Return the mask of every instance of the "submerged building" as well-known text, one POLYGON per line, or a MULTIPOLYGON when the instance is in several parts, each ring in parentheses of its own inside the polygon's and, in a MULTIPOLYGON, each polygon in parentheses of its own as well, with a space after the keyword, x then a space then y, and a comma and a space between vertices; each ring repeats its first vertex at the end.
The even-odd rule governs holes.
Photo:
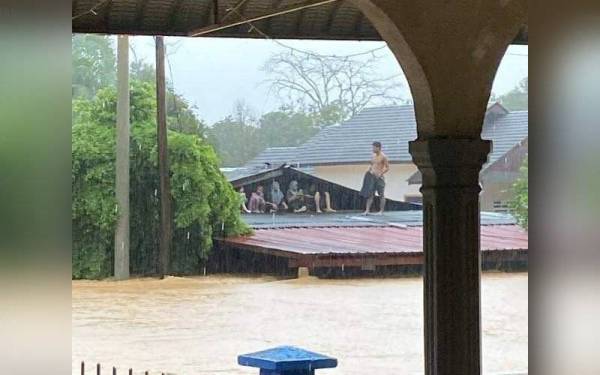
MULTIPOLYGON (((413 105, 402 105, 369 108, 365 109, 355 116, 339 125, 327 127, 304 144, 298 147, 270 147, 237 171, 243 174, 255 173, 260 170, 287 164, 318 177, 358 191, 361 187, 363 175, 370 162, 372 141, 380 141, 383 145, 383 150, 390 160, 390 170, 386 176, 386 196, 396 201, 421 202, 422 198, 420 193, 421 177, 408 150, 408 143, 417 138, 415 115, 413 105)), ((528 111, 510 111, 497 102, 488 107, 483 127, 482 138, 493 142, 492 149, 487 162, 482 169, 480 180, 483 189, 480 196, 481 209, 487 211, 506 212, 507 204, 510 199, 510 187, 519 175, 519 169, 528 152, 528 111)))

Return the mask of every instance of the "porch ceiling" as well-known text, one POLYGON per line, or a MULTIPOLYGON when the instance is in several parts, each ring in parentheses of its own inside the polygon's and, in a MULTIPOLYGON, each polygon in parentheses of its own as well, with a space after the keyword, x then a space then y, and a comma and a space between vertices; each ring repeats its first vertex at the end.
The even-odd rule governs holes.
MULTIPOLYGON (((257 0, 72 0, 72 31, 78 33, 129 34, 144 35, 189 36, 198 32, 205 32, 220 25, 225 25, 295 8, 306 6, 302 9, 251 22, 255 27, 245 23, 204 34, 202 36, 249 38, 263 38, 267 35, 272 38, 289 39, 356 40, 382 40, 379 34, 364 15, 347 0, 257 0), (324 3, 318 6, 306 7, 318 3, 324 3)), ((515 40, 515 44, 528 44, 527 28, 523 28, 515 40)))

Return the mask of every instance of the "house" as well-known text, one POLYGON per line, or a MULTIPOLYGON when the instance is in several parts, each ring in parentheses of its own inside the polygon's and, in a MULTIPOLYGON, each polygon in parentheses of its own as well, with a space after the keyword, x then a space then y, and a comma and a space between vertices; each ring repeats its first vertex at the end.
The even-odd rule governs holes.
MULTIPOLYGON (((420 175, 408 151, 408 142, 417 138, 414 110, 412 105, 369 107, 340 125, 327 127, 300 147, 269 148, 245 165, 244 169, 251 171, 270 165, 288 164, 315 176, 360 191, 364 173, 367 169, 371 158, 371 145, 373 141, 380 141, 383 145, 383 149, 390 160, 390 171, 386 176, 386 195, 393 200, 412 202, 421 202, 420 185, 420 175)), ((519 168, 527 152, 528 120, 528 111, 509 111, 499 103, 493 103, 487 110, 483 127, 482 138, 492 140, 493 148, 481 172, 481 182, 483 189, 481 196, 481 210, 505 211, 510 197, 509 188, 518 176, 519 168)))
MULTIPOLYGON (((243 187, 248 199, 250 197, 250 193, 256 190, 259 185, 263 186, 265 189, 266 200, 270 200, 270 188, 275 180, 280 184, 281 188, 284 193, 292 180, 297 181, 300 188, 307 190, 312 185, 317 186, 319 191, 330 193, 332 208, 342 211, 353 211, 364 210, 366 200, 361 196, 359 191, 318 177, 311 173, 284 164, 276 167, 262 167, 258 170, 251 169, 239 170, 230 176, 229 181, 237 191, 243 187)), ((386 199, 386 210, 393 211, 398 211, 421 210, 421 204, 386 199)), ((373 206, 373 210, 378 209, 380 200, 376 199, 373 206)))
MULTIPOLYGON (((528 153, 528 111, 522 111, 510 112, 497 103, 489 108, 485 120, 482 135, 482 139, 489 139, 493 141, 493 147, 488 158, 488 162, 484 165, 480 174, 480 181, 482 190, 480 197, 480 206, 482 211, 508 212, 508 203, 511 198, 511 186, 520 175, 520 168, 528 153)), ((421 186, 421 174, 417 172, 408 179, 408 185, 421 186)))
MULTIPOLYGON (((423 214, 421 210, 387 211, 384 216, 365 216, 340 212, 326 215, 300 214, 267 215, 263 214, 244 215, 244 219, 254 230, 251 235, 216 239, 217 251, 212 253, 209 261, 211 272, 257 273, 274 274, 293 277, 304 274, 327 278, 366 276, 414 275, 422 273, 423 253, 423 214)), ((481 245, 481 270, 520 271, 528 268, 528 233, 518 226, 510 214, 482 212, 480 221, 481 245)))

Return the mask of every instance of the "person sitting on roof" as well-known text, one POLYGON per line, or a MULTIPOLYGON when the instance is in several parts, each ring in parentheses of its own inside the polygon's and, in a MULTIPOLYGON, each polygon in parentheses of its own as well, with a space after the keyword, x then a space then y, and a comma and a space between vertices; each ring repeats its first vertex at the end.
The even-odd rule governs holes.
POLYGON ((243 185, 242 187, 240 187, 238 194, 239 194, 240 204, 241 211, 245 213, 249 213, 251 212, 247 207, 246 205, 247 199, 244 189, 243 185))
POLYGON ((266 201, 264 197, 264 189, 262 185, 258 185, 255 192, 252 193, 250 198, 249 205, 249 210, 253 213, 264 213, 268 207, 273 207, 273 204, 266 201))
POLYGON ((298 183, 296 180, 292 180, 289 185, 286 196, 287 203, 289 207, 294 213, 298 213, 308 211, 305 203, 305 196, 302 190, 298 188, 298 183))
POLYGON ((330 193, 320 183, 318 187, 316 183, 311 183, 308 191, 310 195, 306 196, 309 197, 308 204, 312 207, 314 203, 314 208, 317 213, 328 212, 337 212, 331 207, 331 202, 330 193), (324 196, 324 200, 322 199, 324 196))
POLYGON ((275 208, 275 210, 280 209, 288 210, 288 206, 285 201, 285 197, 283 193, 280 188, 280 185, 278 181, 273 181, 271 188, 271 197, 270 195, 271 202, 275 208))

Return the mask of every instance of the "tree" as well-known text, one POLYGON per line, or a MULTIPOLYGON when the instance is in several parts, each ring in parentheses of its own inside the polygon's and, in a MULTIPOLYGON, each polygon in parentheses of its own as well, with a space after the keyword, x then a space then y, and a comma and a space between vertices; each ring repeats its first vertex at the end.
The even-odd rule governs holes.
MULTIPOLYGON (((75 110, 78 114, 72 129, 72 168, 73 278, 102 278, 110 275, 113 252, 114 228, 116 221, 114 180, 115 176, 115 123, 117 95, 114 87, 110 86, 100 90, 92 100, 78 99, 75 110)), ((171 271, 175 274, 196 274, 201 272, 201 267, 212 247, 213 235, 234 235, 248 232, 248 228, 242 221, 239 214, 239 197, 218 169, 218 161, 213 149, 202 139, 196 136, 169 131, 169 151, 174 217, 173 249, 171 255, 171 271)), ((158 184, 155 109, 156 104, 154 87, 148 82, 133 81, 131 85, 131 154, 130 197, 131 221, 131 269, 134 274, 155 274, 158 254, 158 200, 155 194, 158 184)))
POLYGON ((526 110, 528 109, 528 77, 525 77, 519 84, 519 85, 512 90, 505 94, 498 97, 497 100, 504 106, 511 111, 526 110))
MULTIPOLYGON (((76 117, 89 113, 80 107, 91 103, 90 99, 94 98, 98 93, 100 89, 116 85, 116 58, 113 40, 107 36, 84 34, 77 34, 72 37, 73 83, 73 120, 76 121, 76 117)), ((169 129, 188 134, 196 134, 203 137, 205 132, 205 125, 195 113, 195 108, 181 95, 175 92, 172 82, 168 82, 167 87, 167 121, 169 129)), ((130 68, 131 81, 139 85, 142 81, 155 85, 156 72, 154 66, 136 57, 134 48, 132 49, 133 59, 130 68)), ((112 117, 112 112, 101 112, 101 115, 106 115, 112 117)), ((141 100, 156 100, 152 97, 145 97, 141 100)), ((132 90, 132 96, 140 91, 132 90)), ((132 107, 133 112, 138 107, 132 107)))
POLYGON ((291 106, 312 113, 322 126, 338 123, 355 115, 365 107, 369 105, 394 104, 402 101, 400 93, 401 85, 398 80, 398 76, 382 77, 377 70, 377 64, 381 58, 373 52, 368 58, 324 56, 315 54, 299 53, 291 51, 273 55, 262 68, 270 77, 264 82, 269 84, 272 91, 291 106))
POLYGON ((281 110, 267 113, 262 116, 259 122, 259 136, 261 148, 280 146, 299 146, 304 143, 318 132, 319 128, 315 124, 314 120, 309 114, 282 109, 281 110))
POLYGON ((72 92, 74 98, 83 97, 89 99, 95 96, 98 91, 102 88, 110 85, 114 85, 116 81, 116 58, 112 39, 108 36, 95 35, 89 34, 74 34, 72 37, 72 67, 73 71, 72 80, 72 92))
POLYGON ((526 157, 520 170, 521 174, 512 187, 513 199, 510 201, 509 206, 512 213, 515 217, 519 225, 528 230, 528 160, 526 157))
POLYGON ((231 116, 227 116, 226 118, 216 123, 207 130, 207 137, 208 141, 215 149, 219 157, 222 166, 233 167, 241 166, 249 160, 256 156, 262 150, 259 139, 258 127, 240 121, 231 116))
MULTIPOLYGON (((196 108, 190 104, 182 95, 176 93, 174 88, 172 82, 167 82, 167 122, 169 129, 188 134, 196 134, 202 137, 205 135, 205 124, 196 115, 194 111, 196 108)), ((133 80, 150 83, 151 85, 155 85, 155 80, 156 74, 155 67, 142 60, 135 59, 132 63, 131 68, 131 76, 133 80)))
POLYGON ((235 167, 241 166, 256 156, 267 147, 299 146, 316 134, 319 130, 312 115, 285 108, 264 114, 256 122, 252 109, 242 102, 238 101, 234 107, 233 114, 214 124, 208 131, 208 142, 212 144, 220 158, 222 166, 235 167))

